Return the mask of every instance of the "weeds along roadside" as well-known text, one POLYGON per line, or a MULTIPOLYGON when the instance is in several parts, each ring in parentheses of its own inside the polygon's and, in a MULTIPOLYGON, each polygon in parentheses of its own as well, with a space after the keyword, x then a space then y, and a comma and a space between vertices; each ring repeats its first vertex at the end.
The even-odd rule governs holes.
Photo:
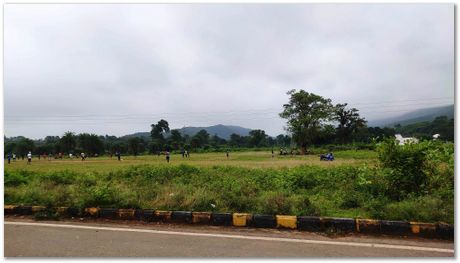
POLYGON ((379 219, 453 223, 454 219, 453 204, 453 144, 426 142, 411 146, 395 147, 388 141, 378 146, 379 166, 359 165, 344 165, 325 167, 312 165, 278 169, 266 168, 246 168, 220 165, 207 167, 199 167, 185 164, 176 166, 158 165, 137 165, 119 171, 103 172, 87 172, 81 173, 73 171, 42 172, 19 170, 5 170, 5 203, 56 206, 138 208, 150 208, 170 210, 181 210, 302 215, 373 218, 379 219), (407 168, 415 166, 419 168, 408 172, 407 168))

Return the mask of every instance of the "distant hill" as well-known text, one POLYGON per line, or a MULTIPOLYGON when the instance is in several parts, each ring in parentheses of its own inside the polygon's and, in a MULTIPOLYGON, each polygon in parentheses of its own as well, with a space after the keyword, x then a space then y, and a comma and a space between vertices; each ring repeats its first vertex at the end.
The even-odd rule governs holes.
POLYGON ((407 125, 419 122, 426 121, 433 121, 436 117, 441 116, 446 116, 449 118, 454 118, 454 105, 445 106, 429 108, 420 109, 409 112, 396 117, 389 118, 378 120, 368 122, 368 126, 373 127, 377 126, 382 127, 392 127, 398 124, 407 125))
MULTIPOLYGON (((184 127, 179 130, 182 135, 187 135, 192 136, 199 132, 200 130, 205 129, 212 137, 215 133, 219 137, 225 139, 229 139, 231 134, 234 133, 243 136, 248 136, 251 129, 246 128, 238 126, 224 125, 220 124, 216 125, 207 127, 184 127)), ((124 136, 125 138, 136 137, 150 138, 150 132, 140 132, 124 136)), ((166 136, 170 136, 167 133, 166 136)))
POLYGON ((184 127, 179 130, 183 135, 188 134, 186 135, 192 136, 196 134, 198 132, 203 129, 207 131, 211 136, 215 134, 221 138, 228 139, 230 139, 230 135, 234 133, 243 136, 248 136, 251 129, 246 128, 238 126, 234 126, 226 125, 218 124, 220 125, 216 125, 207 127, 184 127))

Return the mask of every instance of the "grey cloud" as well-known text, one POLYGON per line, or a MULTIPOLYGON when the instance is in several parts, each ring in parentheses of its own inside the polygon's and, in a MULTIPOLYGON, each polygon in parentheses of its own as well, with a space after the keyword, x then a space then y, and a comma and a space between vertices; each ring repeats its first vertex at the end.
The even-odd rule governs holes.
MULTIPOLYGON (((454 6, 450 4, 265 4, 195 4, 109 5, 7 4, 5 10, 5 132, 7 136, 21 135, 40 137, 49 134, 59 135, 68 130, 120 135, 132 132, 149 129, 149 124, 163 117, 168 119, 173 127, 193 125, 231 124, 264 129, 272 136, 282 132, 284 121, 276 115, 288 99, 286 92, 291 89, 304 89, 332 99, 334 103, 347 102, 358 108, 367 119, 400 114, 367 104, 382 101, 427 100, 429 106, 438 102, 453 103, 454 81, 454 6), (81 115, 80 119, 69 119, 60 115, 81 115), (432 98, 449 98, 437 102, 432 98), (121 119, 122 114, 132 117, 121 119)), ((398 109, 407 110, 423 106, 409 105, 398 109)))

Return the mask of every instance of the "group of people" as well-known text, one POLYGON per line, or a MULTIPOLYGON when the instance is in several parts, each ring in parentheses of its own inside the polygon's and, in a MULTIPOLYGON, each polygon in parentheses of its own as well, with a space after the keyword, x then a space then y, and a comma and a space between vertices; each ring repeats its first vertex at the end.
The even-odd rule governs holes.
MULTIPOLYGON (((335 160, 334 159, 333 152, 328 152, 330 153, 320 155, 320 160, 331 161, 335 160)), ((8 153, 7 156, 8 164, 10 164, 12 158, 15 162, 17 157, 15 153, 8 153)), ((31 164, 32 158, 32 154, 30 150, 27 155, 27 164, 31 164)), ((165 150, 165 155, 167 163, 169 163, 171 158, 169 150, 167 150, 166 152, 165 150)), ((185 158, 185 157, 189 158, 190 156, 189 152, 186 150, 182 150, 182 157, 185 158)), ((85 161, 87 157, 85 153, 81 152, 80 155, 82 161, 85 161)), ((117 156, 118 161, 121 161, 121 154, 118 150, 115 154, 116 158, 117 156)), ((280 155, 284 155, 288 152, 283 149, 280 150, 280 155)), ((228 160, 230 157, 230 151, 226 149, 226 156, 228 160)), ((64 154, 60 153, 59 153, 57 157, 54 158, 57 158, 62 159, 64 154)), ((44 154, 45 159, 47 156, 49 161, 51 158, 52 154, 46 155, 48 154, 44 154)), ((73 154, 69 152, 69 159, 73 159, 73 154)), ((275 154, 274 155, 274 151, 272 148, 271 153, 272 158, 274 158, 275 154)), ((158 152, 158 156, 162 153, 158 152)), ((39 160, 40 159, 40 155, 38 155, 39 160)), ((112 157, 112 154, 110 154, 110 157, 112 157)))
MULTIPOLYGON (((17 157, 18 156, 14 153, 8 153, 7 156, 7 161, 9 165, 11 162, 11 160, 16 161, 17 157)), ((42 155, 41 154, 37 155, 38 159, 40 160, 43 155, 44 160, 45 159, 48 159, 48 161, 51 161, 53 154, 46 154, 46 153, 42 155)), ((27 164, 31 164, 32 160, 32 152, 30 151, 26 154, 27 158, 27 164)), ((63 159, 63 153, 59 153, 53 157, 56 159, 63 159)), ((80 156, 82 161, 85 161, 87 157, 85 153, 81 153, 80 156)), ((72 153, 68 153, 70 154, 68 155, 71 160, 75 157, 74 156, 72 153)))
POLYGON ((11 161, 12 158, 14 162, 15 160, 16 162, 16 154, 12 153, 8 153, 7 157, 8 163, 9 165, 11 161))
MULTIPOLYGON (((12 153, 8 153, 7 156, 7 160, 9 165, 11 163, 11 159, 13 159, 13 161, 16 161, 16 154, 12 153)), ((30 150, 27 155, 27 162, 28 160, 27 164, 31 164, 32 159, 32 155, 30 150)))

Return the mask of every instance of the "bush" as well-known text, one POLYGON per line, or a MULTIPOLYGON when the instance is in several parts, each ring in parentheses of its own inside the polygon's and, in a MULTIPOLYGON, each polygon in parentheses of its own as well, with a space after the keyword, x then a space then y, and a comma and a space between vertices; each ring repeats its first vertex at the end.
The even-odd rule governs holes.
POLYGON ((448 223, 454 223, 454 213, 453 206, 436 197, 430 196, 424 196, 422 197, 412 198, 399 202, 387 204, 383 209, 383 218, 391 220, 400 220, 413 221, 428 222, 445 221, 448 223))
POLYGON ((394 200, 400 200, 412 193, 420 193, 427 183, 427 177, 424 172, 424 168, 426 157, 427 143, 397 145, 394 139, 389 138, 389 139, 384 140, 378 148, 378 157, 381 164, 382 168, 388 168, 387 175, 389 183, 388 193, 394 200))

